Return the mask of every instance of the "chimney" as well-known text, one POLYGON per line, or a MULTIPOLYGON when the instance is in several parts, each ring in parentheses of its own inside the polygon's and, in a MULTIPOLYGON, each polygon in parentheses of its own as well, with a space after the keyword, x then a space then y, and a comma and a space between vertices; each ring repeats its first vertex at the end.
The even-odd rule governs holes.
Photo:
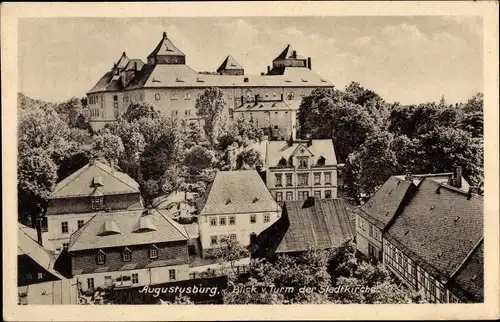
POLYGON ((255 104, 256 106, 259 102, 259 94, 256 94, 255 97, 255 104))
POLYGON ((268 64, 267 68, 267 72, 269 75, 270 71, 270 67, 268 64))
POLYGON ((109 164, 110 162, 110 167, 112 172, 114 172, 115 168, 115 164, 114 160, 110 159, 109 164))
POLYGON ((312 69, 311 66, 311 57, 308 57, 307 62, 307 67, 311 70, 312 69))
POLYGON ((164 30, 163 34, 163 38, 167 38, 167 34, 164 30))
POLYGON ((93 157, 92 156, 89 160, 89 165, 94 165, 95 163, 95 158, 93 157))
POLYGON ((281 101, 284 101, 284 95, 285 94, 281 93, 281 101))
POLYGON ((241 103, 243 106, 244 102, 244 97, 245 96, 241 95, 241 103))
POLYGON ((292 58, 296 58, 297 56, 297 52, 294 50, 292 53, 292 58))
POLYGON ((454 168, 451 180, 450 185, 457 188, 461 188, 462 184, 462 170, 461 166, 454 166, 454 168))
POLYGON ((479 193, 479 188, 475 186, 470 186, 468 192, 467 200, 468 198, 468 200, 471 199, 471 198, 473 194, 478 195, 479 193))
POLYGON ((412 181, 412 176, 410 172, 407 172, 405 176, 405 181, 412 181))
POLYGON ((39 217, 35 220, 37 220, 36 228, 37 234, 37 241, 40 246, 43 246, 42 229, 42 224, 43 218, 41 217, 39 217))

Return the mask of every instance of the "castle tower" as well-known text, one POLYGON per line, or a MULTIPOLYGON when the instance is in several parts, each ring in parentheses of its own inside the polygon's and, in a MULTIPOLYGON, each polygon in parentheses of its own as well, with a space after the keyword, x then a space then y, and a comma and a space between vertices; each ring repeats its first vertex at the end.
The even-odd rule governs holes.
POLYGON ((148 65, 165 64, 185 64, 185 54, 178 49, 167 36, 165 31, 162 38, 157 46, 153 51, 148 57, 148 65))
POLYGON ((217 73, 225 75, 244 75, 244 70, 242 66, 230 55, 226 57, 226 58, 217 70, 217 73))

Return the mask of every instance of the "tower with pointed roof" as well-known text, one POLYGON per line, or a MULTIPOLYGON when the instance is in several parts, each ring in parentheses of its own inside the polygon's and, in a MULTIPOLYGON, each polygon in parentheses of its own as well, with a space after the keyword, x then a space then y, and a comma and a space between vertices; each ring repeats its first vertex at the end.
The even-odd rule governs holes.
POLYGON ((288 44, 285 48, 273 61, 273 68, 270 72, 270 74, 283 74, 284 68, 287 67, 309 67, 310 59, 307 58, 299 54, 292 46, 288 44))
POLYGON ((157 46, 153 51, 148 57, 148 65, 167 64, 185 64, 185 54, 178 49, 167 36, 167 32, 163 32, 162 38, 157 46))
POLYGON ((229 54, 217 70, 217 74, 218 73, 222 75, 244 75, 244 68, 237 62, 235 58, 230 55, 229 54))

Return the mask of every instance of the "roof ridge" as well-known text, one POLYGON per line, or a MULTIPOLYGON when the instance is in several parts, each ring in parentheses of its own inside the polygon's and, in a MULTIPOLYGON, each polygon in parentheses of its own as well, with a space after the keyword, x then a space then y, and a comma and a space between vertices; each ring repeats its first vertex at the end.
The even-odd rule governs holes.
MULTIPOLYGON (((109 167, 100 161, 96 161, 95 164, 97 166, 102 170, 113 176, 113 177, 117 179, 128 186, 133 189, 137 189, 138 190, 137 188, 132 186, 121 178, 112 172, 111 172, 106 169, 102 168, 99 164, 103 165, 107 167, 109 167)), ((127 176, 133 180, 135 180, 129 176, 125 173, 117 170, 115 170, 127 176)))
POLYGON ((453 271, 449 278, 450 280, 453 279, 472 255, 481 244, 484 240, 484 234, 476 243, 472 249, 470 250, 466 256, 453 271))

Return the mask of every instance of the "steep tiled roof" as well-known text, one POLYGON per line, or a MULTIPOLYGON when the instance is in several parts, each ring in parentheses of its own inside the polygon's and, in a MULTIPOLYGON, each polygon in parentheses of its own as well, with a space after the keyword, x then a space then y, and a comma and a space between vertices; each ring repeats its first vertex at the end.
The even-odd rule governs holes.
POLYGON ((152 209, 148 215, 150 222, 157 230, 147 229, 137 231, 136 229, 141 217, 145 211, 143 210, 100 214, 93 217, 81 228, 71 235, 68 251, 76 251, 88 249, 97 249, 101 248, 123 246, 145 244, 151 244, 165 242, 187 240, 188 238, 185 229, 180 225, 171 219, 152 209), (120 233, 108 234, 102 234, 102 227, 107 220, 112 220, 119 229, 120 233))
MULTIPOLYGON (((413 183, 416 185, 418 185, 422 179, 426 178, 436 182, 444 184, 448 184, 449 181, 453 174, 451 171, 447 173, 424 174, 413 174, 411 175, 413 183)), ((466 192, 467 192, 470 186, 468 182, 462 177, 461 180, 461 187, 460 189, 466 192)), ((405 180, 405 175, 397 175, 396 178, 403 180, 405 180)))
POLYGON ((138 183, 125 173, 118 171, 99 161, 95 161, 93 165, 89 163, 57 184, 52 194, 51 198, 63 198, 79 196, 91 196, 95 191, 97 187, 102 195, 108 195, 130 193, 140 193, 138 183), (98 187, 92 185, 93 181, 95 177, 99 177, 103 185, 98 187))
POLYGON ((31 259, 57 278, 61 279, 65 279, 61 274, 54 269, 54 264, 56 259, 52 253, 48 250, 43 247, 34 239, 25 232, 25 226, 21 224, 18 224, 18 255, 28 255, 31 259))
POLYGON ((287 45, 285 48, 274 60, 296 59, 305 59, 305 57, 299 54, 290 46, 292 45, 287 45), (296 54, 296 56, 292 55, 294 54, 294 50, 296 54))
POLYGON ((484 297, 484 241, 482 240, 473 251, 464 263, 459 269, 453 277, 452 282, 452 288, 455 294, 461 294, 465 289, 469 296, 464 296, 469 299, 471 294, 477 302, 483 301, 484 297), (458 286, 458 289, 454 286, 458 286))
POLYGON ((116 65, 116 66, 118 69, 122 69, 126 67, 129 62, 130 61, 128 57, 127 57, 125 52, 123 52, 123 53, 116 65))
POLYGON ((243 170, 239 171, 220 171, 216 174, 203 205, 201 205, 201 215, 214 214, 232 214, 254 212, 279 211, 279 207, 256 170, 243 170))
POLYGON ((184 53, 183 53, 174 45, 170 39, 168 39, 166 32, 163 32, 163 37, 157 46, 153 51, 148 57, 155 56, 184 56, 184 53))
POLYGON ((244 68, 230 55, 226 57, 226 58, 217 70, 217 72, 220 72, 224 70, 241 70, 244 68))
POLYGON ((234 112, 248 112, 269 111, 291 111, 295 109, 287 103, 289 102, 283 101, 260 101, 256 104, 253 102, 246 103, 239 107, 234 110, 234 112))
POLYGON ((411 181, 406 181, 397 177, 393 176, 386 181, 364 205, 360 209, 359 215, 381 229, 384 229, 385 227, 394 216, 402 204, 404 197, 411 193, 416 187, 411 181))
POLYGON ((145 64, 141 59, 130 59, 130 60, 124 69, 127 71, 135 70, 136 67, 139 72, 145 64))
POLYGON ((309 198, 307 201, 285 201, 285 206, 284 216, 258 236, 257 243, 261 249, 259 253, 270 257, 274 253, 305 251, 310 248, 321 249, 327 249, 337 247, 341 245, 343 241, 354 237, 354 229, 351 222, 351 208, 343 199, 332 199, 314 200, 314 205, 309 198))
POLYGON ((285 141, 269 141, 267 148, 267 158, 266 167, 277 167, 282 157, 287 161, 297 148, 301 146, 310 151, 315 158, 325 157, 325 165, 336 165, 337 163, 336 157, 332 140, 330 139, 323 139, 319 140, 312 140, 312 145, 307 147, 307 141, 302 142, 297 141, 290 145, 285 141))
POLYGON ((457 189, 449 187, 429 179, 424 179, 420 184, 415 194, 389 228, 386 238, 403 247, 408 256, 417 262, 425 265, 429 272, 441 279, 447 280, 459 267, 482 238, 483 234, 483 196, 473 195, 469 198, 467 194, 457 189))

